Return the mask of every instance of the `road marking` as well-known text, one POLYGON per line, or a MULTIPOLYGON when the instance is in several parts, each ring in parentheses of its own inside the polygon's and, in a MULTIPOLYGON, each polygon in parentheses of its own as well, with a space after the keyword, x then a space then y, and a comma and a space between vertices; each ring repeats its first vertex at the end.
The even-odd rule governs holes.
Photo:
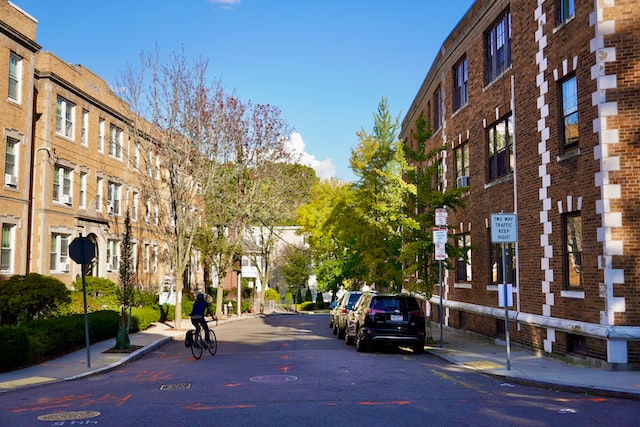
POLYGON ((21 379, 6 381, 0 383, 0 388, 12 388, 29 385, 47 382, 55 381, 57 378, 48 377, 32 376, 34 377, 29 377, 21 379))
POLYGON ((45 421, 68 421, 79 420, 96 417, 102 414, 97 411, 73 411, 71 412, 60 412, 43 415, 37 417, 38 420, 45 421))

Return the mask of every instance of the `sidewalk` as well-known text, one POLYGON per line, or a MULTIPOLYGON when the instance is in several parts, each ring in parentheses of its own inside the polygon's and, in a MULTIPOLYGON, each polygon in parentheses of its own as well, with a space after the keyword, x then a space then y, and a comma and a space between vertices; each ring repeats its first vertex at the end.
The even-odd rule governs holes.
MULTIPOLYGON (((550 357, 537 355, 516 345, 511 344, 509 360, 510 369, 507 369, 507 351, 504 343, 451 328, 445 327, 443 331, 443 343, 442 348, 437 344, 425 347, 427 351, 452 363, 468 369, 473 369, 488 375, 504 379, 506 385, 513 383, 551 387, 563 390, 592 394, 640 399, 640 371, 612 371, 571 365, 550 357)), ((130 336, 131 345, 142 347, 131 354, 103 353, 114 346, 115 339, 93 344, 90 348, 90 357, 91 367, 87 367, 86 348, 57 359, 25 369, 0 374, 0 393, 34 385, 75 379, 113 369, 127 362, 140 357, 172 339, 183 340, 186 330, 176 330, 169 324, 155 323, 153 327, 130 336)), ((220 320, 219 324, 245 319, 251 316, 244 315, 220 320)), ((434 326, 433 339, 439 340, 439 329, 434 326)))

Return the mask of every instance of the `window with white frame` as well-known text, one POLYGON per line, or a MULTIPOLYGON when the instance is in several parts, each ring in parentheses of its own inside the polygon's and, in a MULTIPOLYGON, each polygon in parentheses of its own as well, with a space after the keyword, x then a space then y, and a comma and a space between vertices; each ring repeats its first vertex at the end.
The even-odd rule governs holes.
POLYGON ((145 273, 149 272, 150 256, 150 252, 151 248, 149 243, 145 243, 144 246, 143 270, 145 273))
POLYGON ((0 252, 0 273, 6 274, 8 273, 12 273, 14 269, 13 266, 13 250, 16 246, 15 241, 15 231, 16 227, 15 224, 3 223, 2 226, 1 247, 0 252))
POLYGON ((576 76, 573 75, 560 82, 559 86, 561 106, 561 118, 560 123, 561 147, 562 151, 570 150, 578 146, 579 138, 578 103, 576 76))
POLYGON ((467 233, 456 235, 456 248, 458 255, 456 262, 456 281, 461 282, 470 282, 472 279, 471 272, 472 274, 471 261, 471 236, 467 233))
POLYGON ((113 125, 110 125, 109 150, 109 155, 114 157, 118 159, 122 159, 122 155, 123 133, 121 129, 113 125))
POLYGON ((148 196, 145 203, 145 221, 148 225, 150 223, 151 215, 151 200, 148 196))
POLYGON ((510 115, 499 120, 487 128, 488 156, 488 179, 491 180, 507 175, 513 171, 513 116, 510 115))
POLYGON ((81 140, 81 145, 86 146, 88 145, 88 135, 89 117, 89 113, 88 111, 83 109, 82 114, 81 140))
POLYGON ((79 192, 79 207, 84 208, 86 208, 86 204, 87 184, 87 174, 86 172, 82 172, 80 173, 79 192))
POLYGON ((137 267, 137 246, 138 248, 137 242, 132 242, 131 247, 131 268, 132 272, 136 272, 137 267))
POLYGON ((469 144, 467 140, 463 142, 454 148, 455 168, 456 188, 465 187, 469 186, 470 161, 469 160, 469 144))
POLYGON ((467 104, 468 100, 468 91, 467 87, 468 77, 468 65, 467 58, 465 57, 455 65, 453 70, 454 96, 454 106, 453 110, 456 111, 467 104))
POLYGON ((104 152, 104 146, 105 126, 105 120, 101 118, 99 119, 98 136, 98 150, 99 154, 104 152))
POLYGON ((139 193, 136 191, 134 191, 132 197, 132 212, 131 217, 132 221, 136 221, 138 220, 139 202, 139 193))
POLYGON ((136 170, 139 170, 140 147, 140 145, 139 143, 135 143, 134 146, 134 151, 133 160, 134 166, 136 170))
POLYGON ((106 256, 107 264, 107 271, 116 272, 119 270, 120 250, 120 240, 109 239, 107 242, 107 252, 106 256))
POLYGON ((156 225, 156 227, 159 223, 159 206, 157 202, 157 200, 154 204, 154 225, 156 225))
POLYGON ((68 255, 68 250, 70 235, 58 233, 52 233, 51 237, 50 260, 50 270, 56 272, 68 272, 70 265, 70 259, 68 255))
POLYGON ((56 133, 70 139, 74 139, 74 127, 75 105, 63 98, 58 96, 57 98, 56 117, 56 133))
POLYGON ((485 84, 490 83, 500 76, 506 70, 511 66, 511 16, 510 11, 505 11, 485 34, 485 84))
POLYGON ((108 182, 107 187, 107 213, 112 215, 119 216, 120 214, 121 188, 121 185, 117 183, 113 182, 108 182))
POLYGON ((21 101, 22 72, 22 58, 14 53, 10 53, 9 70, 8 98, 13 101, 20 103, 21 101))
POLYGON ((18 162, 17 161, 17 157, 19 144, 19 140, 11 137, 7 136, 6 141, 5 168, 5 178, 4 180, 5 186, 13 187, 13 188, 17 187, 18 182, 17 169, 18 162))
POLYGON ((158 245, 154 245, 153 247, 152 258, 152 269, 153 273, 156 273, 158 268, 158 245))
POLYGON ((53 186, 53 201, 70 205, 72 204, 72 169, 60 165, 56 165, 54 169, 53 186))
POLYGON ((556 10, 557 20, 556 24, 558 25, 563 23, 569 20, 575 16, 575 7, 574 0, 556 0, 556 10))
POLYGON ((102 212, 103 187, 103 179, 98 177, 96 180, 96 211, 98 212, 102 212))
POLYGON ((583 250, 581 214, 579 211, 565 214, 562 218, 563 227, 564 249, 564 263, 563 267, 565 275, 564 280, 564 286, 566 290, 583 286, 582 257, 583 250))

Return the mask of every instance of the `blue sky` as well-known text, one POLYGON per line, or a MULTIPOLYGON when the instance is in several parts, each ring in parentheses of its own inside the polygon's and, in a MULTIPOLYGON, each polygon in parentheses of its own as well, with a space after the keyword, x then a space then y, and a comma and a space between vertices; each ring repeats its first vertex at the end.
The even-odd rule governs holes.
POLYGON ((303 162, 313 167, 321 178, 332 176, 348 181, 356 179, 349 167, 350 150, 358 144, 357 131, 372 132, 373 116, 382 97, 386 97, 391 113, 402 118, 407 111, 443 42, 472 4, 474 0, 451 0, 444 2, 432 0, 253 0, 11 0, 19 7, 38 20, 37 41, 45 51, 50 51, 66 62, 82 64, 110 84, 123 72, 127 63, 137 64, 141 51, 150 52, 158 48, 165 58, 171 53, 183 50, 188 59, 196 59, 201 56, 209 59, 209 70, 212 79, 220 79, 228 92, 234 91, 244 100, 277 106, 294 130, 291 141, 303 154, 303 162))

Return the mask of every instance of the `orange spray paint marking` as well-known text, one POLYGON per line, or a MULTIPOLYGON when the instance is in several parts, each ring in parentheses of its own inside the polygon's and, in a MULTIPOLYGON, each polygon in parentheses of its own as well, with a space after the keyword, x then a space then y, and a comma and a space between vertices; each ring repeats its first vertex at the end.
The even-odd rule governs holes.
POLYGON ((280 370, 286 373, 290 368, 291 367, 283 366, 285 367, 280 367, 280 370))
POLYGON ((366 401, 364 402, 360 402, 361 405, 367 405, 371 406, 380 405, 407 405, 412 403, 409 401, 400 401, 380 402, 370 402, 366 401))
POLYGON ((225 386, 230 387, 235 387, 243 385, 240 383, 228 383, 230 384, 226 384, 225 386))

